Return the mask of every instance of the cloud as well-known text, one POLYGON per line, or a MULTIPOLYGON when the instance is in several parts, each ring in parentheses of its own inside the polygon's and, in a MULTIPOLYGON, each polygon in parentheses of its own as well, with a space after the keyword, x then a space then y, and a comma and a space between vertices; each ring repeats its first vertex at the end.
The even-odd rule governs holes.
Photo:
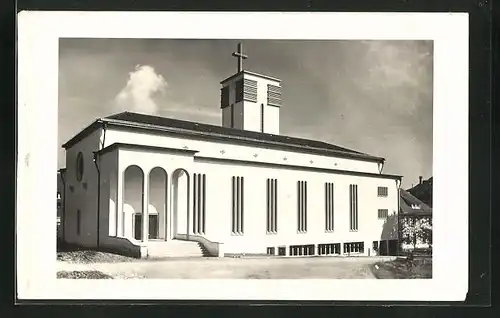
POLYGON ((125 110, 153 114, 158 112, 158 106, 154 99, 155 95, 164 93, 168 85, 166 81, 162 75, 156 73, 155 69, 151 66, 147 65, 137 65, 134 71, 129 73, 129 78, 126 84, 114 99, 115 105, 120 111, 125 110))

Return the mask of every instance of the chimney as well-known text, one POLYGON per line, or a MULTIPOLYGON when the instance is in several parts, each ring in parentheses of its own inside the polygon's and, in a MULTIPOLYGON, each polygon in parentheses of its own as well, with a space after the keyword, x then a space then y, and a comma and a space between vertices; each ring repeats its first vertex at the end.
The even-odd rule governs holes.
POLYGON ((421 176, 419 176, 419 184, 422 184, 422 181, 423 177, 421 176))

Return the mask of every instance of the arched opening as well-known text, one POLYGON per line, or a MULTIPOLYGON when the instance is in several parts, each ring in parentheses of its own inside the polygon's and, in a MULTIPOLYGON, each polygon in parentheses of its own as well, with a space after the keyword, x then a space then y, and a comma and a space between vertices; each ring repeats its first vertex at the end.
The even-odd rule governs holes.
POLYGON ((190 184, 189 175, 187 171, 183 169, 176 169, 172 175, 172 220, 171 229, 172 237, 187 238, 189 234, 189 199, 190 195, 189 194, 190 184))
POLYGON ((149 174, 149 205, 148 209, 149 221, 149 239, 161 239, 165 240, 167 237, 167 221, 166 217, 167 191, 168 187, 167 186, 167 173, 162 167, 154 167, 149 174))
POLYGON ((124 174, 123 213, 123 229, 124 237, 133 238, 139 241, 143 240, 143 225, 144 221, 143 217, 144 189, 144 174, 142 169, 135 165, 133 165, 126 168, 124 174))

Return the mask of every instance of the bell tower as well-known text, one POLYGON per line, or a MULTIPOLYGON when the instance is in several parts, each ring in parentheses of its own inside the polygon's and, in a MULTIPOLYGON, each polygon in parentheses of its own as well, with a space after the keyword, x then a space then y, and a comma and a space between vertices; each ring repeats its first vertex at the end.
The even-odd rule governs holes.
POLYGON ((281 82, 279 79, 265 75, 254 73, 243 69, 243 60, 249 57, 243 53, 243 48, 242 43, 238 43, 237 51, 233 52, 232 56, 237 58, 237 72, 231 76, 222 81, 221 96, 222 126, 232 128, 272 134, 279 134, 279 111, 282 104, 281 82))

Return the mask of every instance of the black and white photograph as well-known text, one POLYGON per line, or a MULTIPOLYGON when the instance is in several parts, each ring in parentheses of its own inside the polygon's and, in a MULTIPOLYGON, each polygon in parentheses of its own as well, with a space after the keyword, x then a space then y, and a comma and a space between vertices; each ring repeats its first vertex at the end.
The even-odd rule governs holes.
POLYGON ((73 268, 66 261, 91 261, 93 267, 103 268, 102 278, 124 272, 129 277, 171 278, 390 278, 432 278, 432 222, 432 41, 331 41, 91 39, 61 39, 59 46, 59 190, 59 257, 63 278, 73 268), (138 258, 108 263, 116 254, 138 258), (112 255, 97 253, 101 249, 110 251, 112 255), (217 261, 206 261, 205 257, 219 257, 217 261), (410 261, 407 256, 416 253, 417 257, 410 261), (143 259, 163 259, 149 263, 143 259))
MULTIPOLYGON (((458 25, 467 31, 467 15, 431 15, 399 16, 323 14, 307 15, 184 13, 110 13, 106 15, 55 13, 44 37, 35 37, 45 31, 34 29, 44 18, 26 13, 21 22, 20 52, 27 55, 20 69, 20 129, 20 167, 18 192, 30 193, 43 183, 43 194, 35 193, 31 202, 18 201, 18 232, 37 231, 44 234, 39 243, 47 250, 28 251, 17 260, 43 258, 44 279, 52 281, 55 296, 72 298, 68 293, 56 290, 72 290, 77 298, 137 297, 138 285, 149 290, 138 297, 194 299, 227 299, 235 288, 252 289, 241 293, 250 299, 375 299, 390 299, 403 284, 424 290, 453 280, 458 287, 444 295, 435 287, 434 296, 446 299, 465 296, 467 276, 466 257, 451 273, 446 264, 467 244, 467 230, 451 240, 449 232, 467 226, 466 196, 456 202, 467 186, 450 194, 445 187, 468 177, 452 167, 467 164, 456 158, 467 153, 467 145, 455 147, 468 131, 460 131, 460 123, 467 120, 467 86, 467 53, 455 53, 456 63, 446 53, 467 47, 467 39, 453 31, 458 25), (49 207, 40 222, 34 220, 36 200, 49 207), (363 291, 339 293, 339 288, 364 285, 363 291), (44 46, 46 55, 34 57, 32 48, 44 46), (177 292, 162 288, 167 281, 175 281, 177 292), (450 106, 457 115, 453 121, 444 120, 450 106), (45 138, 36 127, 43 115, 45 138), (363 21, 366 33, 351 29, 363 21), (413 26, 428 17, 428 23, 417 30, 413 26), (310 293, 311 288, 322 289, 333 294, 310 293), (50 79, 37 83, 50 68, 50 79), (299 24, 307 22, 310 29, 300 29, 299 24), (135 18, 136 30, 126 20, 135 18), (95 26, 82 25, 91 18, 95 26), (67 28, 56 28, 59 20, 67 28), (321 28, 328 20, 332 28, 321 28), (442 27, 434 34, 437 21, 442 27)), ((37 294, 32 281, 36 271, 28 269, 23 286, 37 294)), ((423 300, 433 295, 416 291, 407 296, 423 300)))

